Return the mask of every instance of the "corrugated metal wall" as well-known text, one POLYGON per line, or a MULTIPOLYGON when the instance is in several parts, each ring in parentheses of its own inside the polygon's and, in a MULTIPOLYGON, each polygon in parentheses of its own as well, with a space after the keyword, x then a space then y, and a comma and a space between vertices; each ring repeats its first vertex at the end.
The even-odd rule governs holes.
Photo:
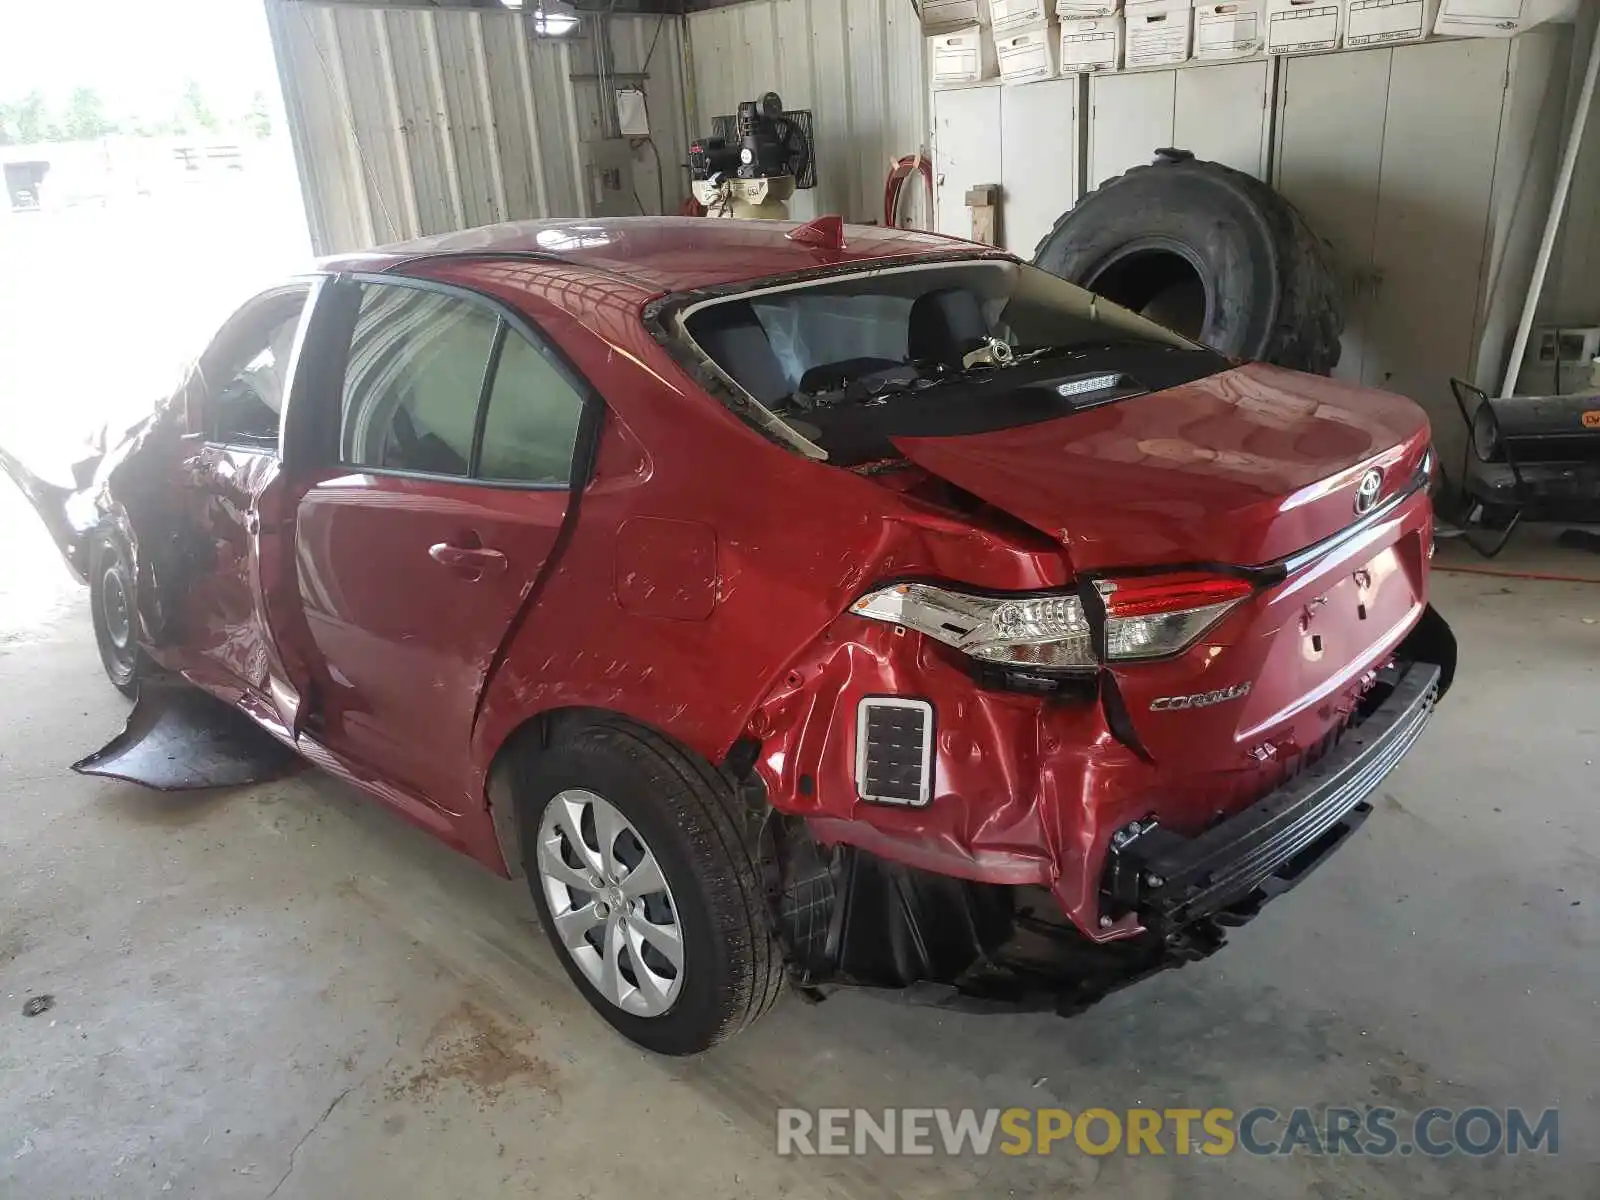
POLYGON ((884 179, 893 157, 914 152, 928 141, 927 91, 923 71, 923 36, 912 0, 761 0, 695 14, 686 19, 694 85, 694 134, 709 133, 712 116, 735 112, 738 103, 775 89, 789 108, 810 108, 814 113, 819 187, 796 195, 790 210, 798 219, 835 211, 852 220, 882 220, 884 179))
MULTIPOLYGON (((597 80, 594 47, 588 40, 528 37, 524 16, 509 11, 372 7, 289 0, 268 0, 268 13, 316 251, 330 253, 507 220, 591 213, 584 144, 606 139, 609 99, 597 80)), ((644 143, 633 147, 633 189, 646 209, 656 212, 658 195, 673 212, 687 193, 684 107, 678 23, 670 18, 611 18, 614 72, 639 72, 659 29, 647 79, 618 78, 616 83, 644 87, 664 180, 658 190, 655 157, 644 143)))

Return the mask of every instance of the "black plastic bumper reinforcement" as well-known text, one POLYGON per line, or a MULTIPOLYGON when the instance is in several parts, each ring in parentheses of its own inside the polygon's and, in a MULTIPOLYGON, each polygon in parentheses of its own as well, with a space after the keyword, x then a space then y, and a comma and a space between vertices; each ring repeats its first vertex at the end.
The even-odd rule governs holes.
POLYGON ((1225 925, 1247 921, 1264 901, 1294 886, 1331 853, 1372 810, 1366 799, 1417 740, 1429 720, 1439 694, 1442 671, 1439 665, 1417 662, 1401 668, 1387 696, 1319 760, 1259 802, 1191 839, 1147 823, 1112 850, 1105 881, 1106 902, 1113 911, 1135 911, 1150 928, 1172 930, 1208 916, 1225 925))

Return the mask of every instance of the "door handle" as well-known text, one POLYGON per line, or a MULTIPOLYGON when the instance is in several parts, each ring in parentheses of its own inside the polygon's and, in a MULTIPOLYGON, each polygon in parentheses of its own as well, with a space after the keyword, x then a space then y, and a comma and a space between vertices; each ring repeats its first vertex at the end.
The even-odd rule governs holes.
POLYGON ((484 547, 465 547, 444 543, 431 545, 428 552, 433 560, 474 580, 486 574, 503 572, 508 566, 506 556, 497 550, 484 547))

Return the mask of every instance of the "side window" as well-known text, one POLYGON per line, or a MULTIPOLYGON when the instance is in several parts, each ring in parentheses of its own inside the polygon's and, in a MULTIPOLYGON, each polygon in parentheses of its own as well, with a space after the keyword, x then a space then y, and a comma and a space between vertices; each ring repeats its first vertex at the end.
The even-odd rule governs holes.
POLYGON ((399 285, 365 284, 350 350, 343 391, 340 441, 342 462, 349 465, 464 476, 469 472, 477 411, 499 321, 489 308, 449 294, 399 285))
POLYGON ((214 368, 222 383, 208 389, 206 434, 209 440, 227 444, 276 449, 282 420, 292 348, 309 289, 294 289, 253 302, 251 308, 240 314, 241 325, 236 338, 222 347, 221 362, 214 368))
POLYGON ((479 476, 486 480, 564 486, 570 482, 574 449, 583 406, 582 396, 558 365, 516 331, 508 328, 491 390, 482 443, 479 476))

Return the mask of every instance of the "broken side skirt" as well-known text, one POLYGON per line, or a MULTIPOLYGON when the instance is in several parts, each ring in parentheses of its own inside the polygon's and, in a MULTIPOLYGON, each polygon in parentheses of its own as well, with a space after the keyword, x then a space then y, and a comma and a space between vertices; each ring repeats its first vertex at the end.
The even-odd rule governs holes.
POLYGON ((301 758, 237 709, 177 677, 142 677, 138 697, 124 729, 102 748, 72 765, 77 773, 115 778, 166 791, 235 786, 278 778, 295 769, 301 758))

